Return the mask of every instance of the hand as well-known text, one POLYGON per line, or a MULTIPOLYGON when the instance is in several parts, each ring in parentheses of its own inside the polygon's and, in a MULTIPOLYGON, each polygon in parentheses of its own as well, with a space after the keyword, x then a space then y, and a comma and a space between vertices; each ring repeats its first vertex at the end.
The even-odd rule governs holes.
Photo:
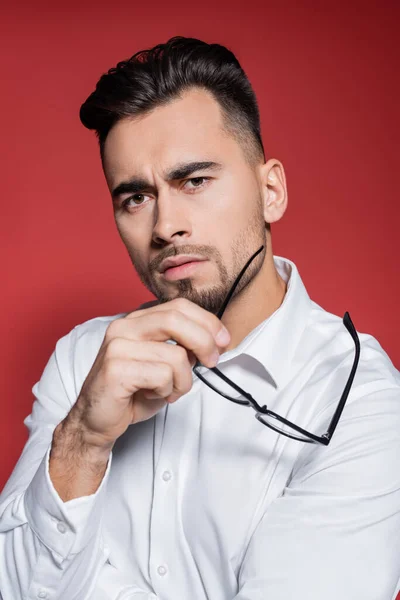
POLYGON ((221 348, 229 345, 230 335, 216 316, 186 299, 175 299, 166 303, 149 308, 135 311, 110 323, 95 361, 83 385, 76 403, 67 417, 82 431, 86 443, 104 449, 111 448, 117 438, 125 432, 129 425, 152 418, 167 402, 172 403, 191 390, 192 384, 192 368, 197 358, 207 367, 216 366, 221 348), (177 345, 164 342, 169 339, 175 340, 177 345), (220 340, 217 336, 220 332, 226 332, 220 340))

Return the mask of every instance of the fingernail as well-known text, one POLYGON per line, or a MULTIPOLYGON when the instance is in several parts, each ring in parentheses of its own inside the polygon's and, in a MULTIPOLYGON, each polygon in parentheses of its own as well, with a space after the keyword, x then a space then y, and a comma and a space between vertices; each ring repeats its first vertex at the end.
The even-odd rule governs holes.
POLYGON ((211 354, 210 357, 210 361, 211 365, 209 365, 215 367, 218 363, 220 356, 219 352, 217 350, 211 354))
POLYGON ((226 345, 229 343, 230 339, 230 335, 227 329, 223 326, 216 336, 215 338, 216 342, 220 345, 226 345))

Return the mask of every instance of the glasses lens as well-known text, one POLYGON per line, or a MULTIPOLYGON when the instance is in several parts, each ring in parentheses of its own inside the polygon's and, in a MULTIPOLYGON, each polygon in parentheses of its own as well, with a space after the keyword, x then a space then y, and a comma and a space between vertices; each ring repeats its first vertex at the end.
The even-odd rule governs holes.
POLYGON ((247 399, 242 395, 240 391, 236 389, 229 383, 222 378, 213 371, 203 366, 196 368, 195 374, 200 377, 199 378, 216 392, 229 399, 240 404, 248 405, 249 403, 247 399))
POLYGON ((259 421, 263 423, 272 429, 287 436, 300 441, 310 441, 310 438, 308 436, 304 435, 297 431, 292 427, 282 422, 277 418, 269 414, 265 415, 257 412, 256 417, 259 421))

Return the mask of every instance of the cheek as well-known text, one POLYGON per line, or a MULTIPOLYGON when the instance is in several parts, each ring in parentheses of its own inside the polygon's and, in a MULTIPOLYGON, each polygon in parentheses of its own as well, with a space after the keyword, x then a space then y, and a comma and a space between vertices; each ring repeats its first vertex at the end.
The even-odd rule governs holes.
POLYGON ((144 242, 143 228, 139 228, 135 226, 131 219, 127 218, 122 218, 118 219, 115 219, 116 226, 119 234, 124 244, 130 247, 135 248, 141 248, 144 242))
POLYGON ((116 225, 121 239, 127 250, 129 255, 135 266, 139 268, 146 263, 143 259, 143 255, 145 246, 145 242, 142 235, 137 231, 133 231, 132 226, 128 226, 123 223, 118 222, 116 225))
POLYGON ((227 230, 229 225, 230 230, 240 230, 247 225, 249 219, 253 218, 254 213, 259 210, 259 196, 260 192, 256 184, 253 179, 232 177, 231 179, 226 181, 224 185, 218 192, 216 200, 212 210, 213 219, 218 220, 221 232, 227 230))

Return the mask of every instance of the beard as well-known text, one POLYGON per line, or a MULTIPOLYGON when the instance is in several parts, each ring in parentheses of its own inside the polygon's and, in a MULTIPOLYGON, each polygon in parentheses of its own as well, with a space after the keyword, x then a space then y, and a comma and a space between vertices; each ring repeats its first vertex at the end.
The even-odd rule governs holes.
POLYGON ((128 250, 132 262, 142 283, 158 300, 160 305, 176 298, 184 298, 189 300, 213 314, 217 314, 223 303, 236 278, 250 257, 264 244, 264 249, 250 264, 241 278, 230 301, 244 290, 259 272, 263 265, 267 250, 267 240, 265 224, 261 201, 259 201, 255 212, 250 219, 247 225, 232 242, 232 267, 228 270, 222 259, 220 252, 215 248, 205 245, 179 245, 179 254, 197 254, 203 256, 216 264, 218 271, 218 282, 205 288, 197 288, 191 277, 173 281, 173 289, 166 289, 164 284, 160 282, 157 276, 159 265, 166 258, 177 255, 170 252, 166 253, 162 252, 146 267, 135 252, 128 250))

